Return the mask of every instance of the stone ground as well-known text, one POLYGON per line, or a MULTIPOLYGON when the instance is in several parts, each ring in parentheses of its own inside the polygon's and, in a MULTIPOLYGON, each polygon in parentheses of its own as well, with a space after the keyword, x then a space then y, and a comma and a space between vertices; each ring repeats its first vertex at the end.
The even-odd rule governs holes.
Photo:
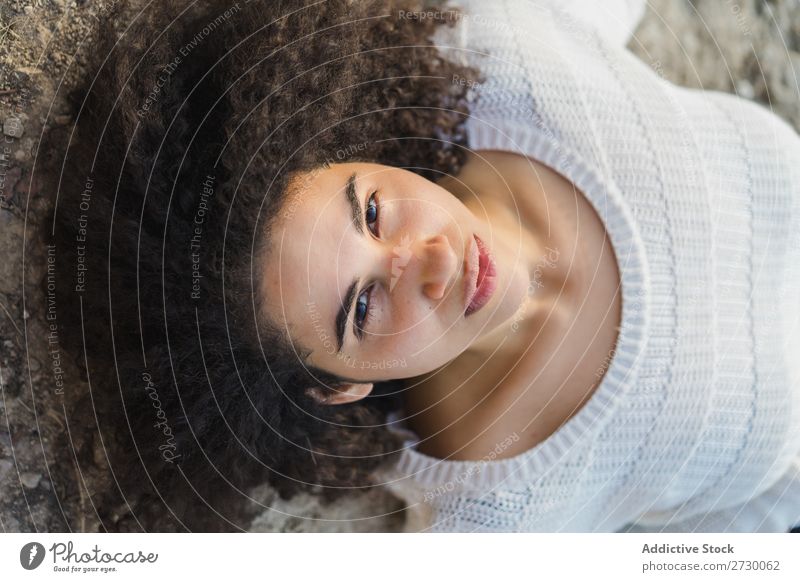
MULTIPOLYGON (((79 46, 90 46, 97 20, 104 17, 116 0, 0 0, 0 121, 3 125, 0 141, 0 385, 0 528, 4 531, 97 531, 98 523, 89 493, 104 480, 89 467, 76 470, 72 450, 62 450, 52 444, 69 428, 64 403, 54 384, 54 359, 46 340, 45 307, 38 289, 44 270, 44 253, 32 234, 50 202, 39 189, 35 167, 39 137, 45 125, 70 125, 71 118, 62 101, 65 92, 81 74, 80 56, 74 57, 79 46)), ((797 76, 800 66, 800 0, 652 0, 645 17, 629 46, 642 60, 672 82, 691 87, 732 92, 761 102, 800 129, 800 95, 797 76)), ((378 515, 397 508, 399 503, 381 490, 327 507, 308 494, 283 502, 265 485, 255 490, 252 495, 268 509, 258 512, 248 528, 253 531, 365 531, 397 530, 401 523, 397 517, 352 521, 353 516, 378 515)), ((60 364, 72 379, 75 371, 63 358, 60 364)))

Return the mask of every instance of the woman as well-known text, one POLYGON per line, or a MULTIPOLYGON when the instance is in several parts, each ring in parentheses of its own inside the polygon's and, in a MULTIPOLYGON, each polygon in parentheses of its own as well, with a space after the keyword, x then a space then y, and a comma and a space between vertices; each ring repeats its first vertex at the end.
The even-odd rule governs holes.
POLYGON ((122 469, 118 496, 137 491, 133 517, 164 503, 176 523, 208 528, 188 507, 205 504, 203 514, 233 523, 235 504, 226 503, 266 476, 285 496, 307 487, 331 497, 355 488, 384 483, 409 502, 412 529, 447 531, 615 531, 632 528, 784 531, 799 521, 800 375, 789 355, 797 351, 800 275, 797 271, 800 139, 764 108, 721 95, 673 88, 623 48, 643 5, 615 2, 604 9, 521 1, 459 4, 464 12, 423 8, 416 3, 247 3, 225 12, 215 4, 182 20, 159 14, 141 26, 127 49, 109 51, 115 70, 102 66, 78 117, 78 142, 70 147, 54 223, 62 280, 73 281, 76 264, 84 264, 84 277, 66 291, 72 345, 85 346, 89 373, 108 373, 93 397, 101 410, 97 429, 116 443, 111 469, 122 469))

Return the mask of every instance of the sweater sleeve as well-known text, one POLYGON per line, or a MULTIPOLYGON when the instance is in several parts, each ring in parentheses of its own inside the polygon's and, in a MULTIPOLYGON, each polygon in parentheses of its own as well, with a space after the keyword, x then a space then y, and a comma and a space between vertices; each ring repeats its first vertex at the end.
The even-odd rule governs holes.
POLYGON ((752 533, 763 532, 784 533, 800 524, 800 456, 794 460, 789 470, 771 487, 759 495, 753 497, 743 504, 690 517, 678 522, 668 522, 662 525, 640 525, 635 522, 621 529, 620 532, 645 533, 667 532, 672 533, 686 532, 705 533, 752 533))
POLYGON ((646 0, 558 0, 556 5, 594 28, 609 41, 620 46, 627 44, 644 14, 646 6, 646 0))

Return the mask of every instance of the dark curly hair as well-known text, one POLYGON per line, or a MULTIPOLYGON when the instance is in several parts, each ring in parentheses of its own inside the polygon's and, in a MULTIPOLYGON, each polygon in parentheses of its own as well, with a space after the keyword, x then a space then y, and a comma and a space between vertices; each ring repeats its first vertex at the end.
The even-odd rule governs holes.
POLYGON ((258 282, 271 230, 287 198, 288 186, 295 176, 350 157, 348 151, 357 150, 359 160, 404 167, 432 180, 458 172, 464 161, 467 88, 453 76, 479 79, 479 72, 445 58, 432 42, 434 32, 457 21, 453 10, 440 18, 412 18, 424 7, 419 1, 270 1, 230 4, 222 1, 153 3, 124 30, 106 21, 93 48, 85 83, 73 95, 76 129, 58 145, 56 205, 46 233, 56 250, 57 300, 60 341, 89 376, 89 393, 69 392, 75 424, 82 418, 92 436, 77 454, 84 459, 101 445, 108 453, 111 489, 93 500, 106 529, 113 529, 111 507, 123 507, 146 529, 235 529, 236 506, 251 486, 268 481, 285 497, 306 489, 331 499, 354 488, 370 487, 370 474, 399 449, 399 441, 385 426, 386 414, 400 406, 397 382, 382 383, 363 402, 325 407, 304 393, 307 386, 336 387, 343 380, 304 365, 302 349, 261 317, 258 282))

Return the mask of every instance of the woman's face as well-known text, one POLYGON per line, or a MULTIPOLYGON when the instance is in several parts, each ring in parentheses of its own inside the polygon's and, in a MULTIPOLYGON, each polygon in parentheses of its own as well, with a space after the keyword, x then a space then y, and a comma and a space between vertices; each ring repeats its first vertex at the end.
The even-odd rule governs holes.
MULTIPOLYGON (((296 176, 270 241, 270 252, 265 269, 266 316, 286 330, 296 346, 311 350, 306 363, 347 379, 365 382, 413 377, 430 372, 452 360, 480 338, 513 317, 527 293, 528 273, 513 242, 493 231, 489 216, 477 216, 449 191, 410 171, 372 163, 341 163, 296 176), (494 292, 482 308, 466 315, 468 278, 475 278, 477 243, 472 235, 477 235, 492 253, 496 269, 494 292)), ((480 201, 473 205, 480 212, 480 201)))

